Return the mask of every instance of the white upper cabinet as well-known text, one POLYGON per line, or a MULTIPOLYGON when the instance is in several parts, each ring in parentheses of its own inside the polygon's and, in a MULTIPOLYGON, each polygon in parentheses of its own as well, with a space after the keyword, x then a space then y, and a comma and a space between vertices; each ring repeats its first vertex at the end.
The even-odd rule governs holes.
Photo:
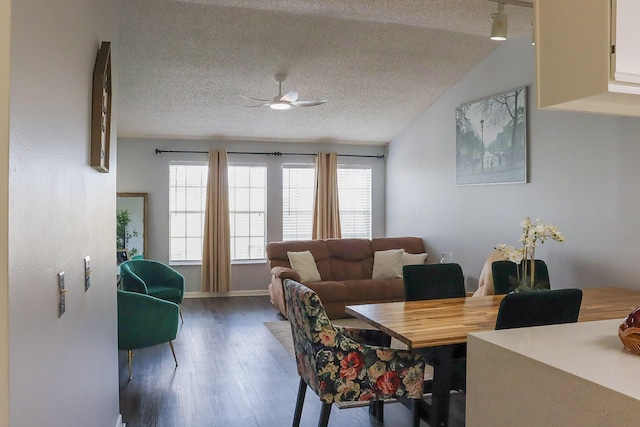
POLYGON ((640 84, 640 0, 614 0, 612 7, 612 15, 614 18, 612 21, 612 45, 615 46, 615 52, 612 57, 612 65, 613 79, 616 81, 629 83, 640 84))
POLYGON ((640 0, 535 0, 535 18, 537 77, 538 108, 547 108, 621 115, 640 116, 640 0))

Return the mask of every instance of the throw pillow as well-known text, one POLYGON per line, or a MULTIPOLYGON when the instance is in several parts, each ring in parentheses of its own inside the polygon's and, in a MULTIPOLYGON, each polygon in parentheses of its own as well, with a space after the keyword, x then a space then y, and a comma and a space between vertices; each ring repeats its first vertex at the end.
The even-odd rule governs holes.
POLYGON ((423 253, 415 254, 404 252, 402 256, 402 262, 403 266, 408 265, 416 265, 423 264, 426 260, 428 255, 427 253, 423 253))
POLYGON ((374 254, 374 262, 373 266, 372 279, 377 280, 382 280, 392 278, 402 278, 402 257, 405 249, 391 249, 393 250, 381 251, 376 251, 374 254))
POLYGON ((321 277, 317 268, 314 257, 308 249, 307 251, 297 252, 287 252, 291 268, 299 274, 301 282, 312 282, 321 281, 321 277))

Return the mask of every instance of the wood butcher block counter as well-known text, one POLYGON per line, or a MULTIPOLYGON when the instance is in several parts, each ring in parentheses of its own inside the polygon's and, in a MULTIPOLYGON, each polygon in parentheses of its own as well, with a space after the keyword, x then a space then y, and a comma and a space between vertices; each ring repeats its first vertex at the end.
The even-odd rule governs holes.
POLYGON ((617 335, 617 330, 624 317, 618 319, 580 323, 473 333, 469 335, 467 353, 466 427, 475 427, 516 425, 520 427, 558 426, 567 427, 614 426, 635 426, 640 424, 640 357, 625 350, 617 335))
MULTIPOLYGON (((467 337, 483 331, 492 334, 504 331, 493 331, 500 302, 504 296, 482 296, 476 297, 361 305, 345 307, 348 313, 371 324, 415 349, 434 346, 434 391, 431 404, 428 410, 430 425, 447 426, 450 376, 446 363, 451 357, 450 344, 467 342, 467 337)), ((563 378, 554 383, 554 374, 540 384, 542 376, 528 375, 531 360, 524 352, 514 360, 514 353, 491 344, 482 348, 493 347, 496 362, 492 362, 491 357, 482 360, 492 369, 484 370, 484 365, 476 363, 472 371, 467 365, 467 424, 481 427, 492 426, 597 426, 621 426, 638 424, 601 423, 567 424, 546 416, 546 422, 536 422, 536 416, 543 416, 547 408, 542 403, 547 389, 565 383, 563 378), (532 403, 528 408, 528 418, 506 410, 514 400, 513 407, 519 407, 518 402, 532 403), (490 416, 508 412, 515 418, 504 418, 498 423, 490 416), (497 352, 513 356, 499 358, 497 352), (475 412, 469 408, 470 401, 474 403, 475 412), (542 385, 534 390, 531 384, 542 385), (484 396, 485 400, 474 400, 484 396)), ((618 323, 636 307, 640 306, 640 291, 618 288, 600 288, 596 289, 584 289, 578 325, 588 325, 598 320, 613 319, 614 324, 618 323)), ((569 389, 563 388, 564 396, 554 396, 558 400, 547 404, 567 405, 572 402, 578 402, 569 409, 574 412, 585 401, 569 389)), ((552 355, 554 350, 571 344, 560 335, 539 344, 552 355)), ((598 342, 591 342, 591 349, 587 346, 573 356, 578 364, 581 358, 589 358, 592 349, 597 348, 598 342)), ((634 398, 625 397, 624 401, 630 405, 640 420, 640 408, 634 398)), ((597 400, 589 402, 590 408, 600 408, 602 413, 608 413, 597 400)), ((615 327, 608 337, 607 346, 611 346, 611 338, 617 339, 615 327)), ((631 364, 630 368, 640 372, 640 365, 631 364)), ((640 356, 634 357, 630 361, 640 364, 640 356)), ((468 356, 477 359, 482 350, 468 356)), ((615 351, 620 355, 622 347, 620 343, 615 351)), ((534 346, 538 345, 534 340, 530 344, 534 346)), ((596 391, 591 395, 601 395, 596 391)))
MULTIPOLYGON (((487 296, 416 301, 348 306, 347 313, 366 321, 406 344, 411 348, 420 348, 466 342, 468 333, 494 330, 499 305, 504 295, 487 296)), ((596 289, 584 289, 580 313, 578 322, 623 318, 636 307, 640 306, 640 291, 621 288, 598 288, 596 289)))

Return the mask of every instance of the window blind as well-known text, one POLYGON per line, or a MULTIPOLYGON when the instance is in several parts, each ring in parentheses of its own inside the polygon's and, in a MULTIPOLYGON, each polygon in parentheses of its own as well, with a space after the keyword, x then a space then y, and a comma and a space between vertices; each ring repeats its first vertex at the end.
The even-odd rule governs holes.
POLYGON ((338 166, 338 187, 340 215, 342 238, 371 238, 372 221, 371 214, 372 210, 371 189, 371 168, 338 166))
POLYGON ((311 163, 306 165, 283 165, 283 172, 283 240, 310 240, 312 237, 313 205, 315 174, 315 168, 311 163))

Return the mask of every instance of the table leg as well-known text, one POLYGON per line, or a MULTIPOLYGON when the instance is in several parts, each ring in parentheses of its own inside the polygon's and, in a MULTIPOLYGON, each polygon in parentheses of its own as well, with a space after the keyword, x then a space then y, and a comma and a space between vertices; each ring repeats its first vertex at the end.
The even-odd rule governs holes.
POLYGON ((430 415, 430 426, 435 427, 447 427, 448 423, 450 396, 452 380, 453 358, 453 346, 449 345, 445 346, 433 347, 433 356, 432 363, 434 368, 432 401, 430 415))

